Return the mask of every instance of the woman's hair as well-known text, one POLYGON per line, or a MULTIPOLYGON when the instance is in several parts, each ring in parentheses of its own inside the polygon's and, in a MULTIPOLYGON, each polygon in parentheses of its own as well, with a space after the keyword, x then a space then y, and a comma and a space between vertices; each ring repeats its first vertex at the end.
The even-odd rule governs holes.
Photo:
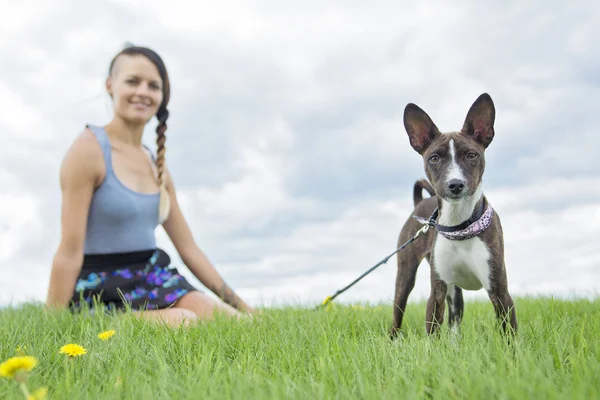
POLYGON ((163 222, 167 219, 170 209, 170 199, 164 182, 165 146, 166 137, 165 133, 167 128, 166 122, 169 116, 169 112, 167 106, 170 99, 170 84, 168 75, 165 64, 159 55, 154 51, 149 48, 127 44, 125 48, 118 53, 111 61, 109 69, 109 76, 111 73, 114 65, 118 57, 122 55, 140 55, 144 56, 152 62, 156 67, 163 82, 163 99, 156 114, 158 124, 156 129, 157 137, 156 141, 157 147, 156 165, 158 173, 158 177, 160 188, 159 215, 159 223, 163 222))

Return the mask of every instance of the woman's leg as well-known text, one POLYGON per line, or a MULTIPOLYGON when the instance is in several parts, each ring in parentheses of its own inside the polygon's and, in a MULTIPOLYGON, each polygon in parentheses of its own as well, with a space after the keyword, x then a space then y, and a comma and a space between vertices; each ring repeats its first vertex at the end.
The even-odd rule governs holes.
POLYGON ((203 320, 208 320, 213 319, 215 313, 219 313, 227 315, 227 316, 242 317, 243 315, 232 307, 224 303, 218 301, 199 291, 191 291, 183 296, 175 303, 175 307, 177 307, 192 311, 197 317, 203 320))
POLYGON ((196 322, 197 318, 196 314, 192 311, 181 307, 172 307, 167 309, 151 310, 135 311, 131 314, 149 320, 164 322, 172 326, 178 326, 182 324, 186 326, 196 322))
POLYGON ((176 301, 172 307, 156 310, 133 311, 135 315, 145 319, 165 322, 172 326, 178 326, 182 324, 185 326, 195 323, 198 319, 203 320, 209 320, 213 319, 215 313, 220 313, 232 317, 242 318, 246 316, 239 312, 232 307, 216 300, 201 292, 197 291, 193 291, 186 294, 176 301))

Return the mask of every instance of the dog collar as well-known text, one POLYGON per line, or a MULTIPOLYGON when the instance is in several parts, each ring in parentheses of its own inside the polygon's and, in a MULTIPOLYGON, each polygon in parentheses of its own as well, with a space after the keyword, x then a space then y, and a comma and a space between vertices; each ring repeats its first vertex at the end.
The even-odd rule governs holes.
POLYGON ((438 224, 434 221, 437 219, 439 212, 438 208, 436 208, 429 219, 417 216, 414 216, 420 223, 429 225, 435 227, 440 234, 446 238, 452 240, 465 240, 479 235, 492 224, 493 210, 488 202, 486 209, 484 202, 482 202, 481 206, 476 214, 466 221, 456 226, 446 226, 438 224))

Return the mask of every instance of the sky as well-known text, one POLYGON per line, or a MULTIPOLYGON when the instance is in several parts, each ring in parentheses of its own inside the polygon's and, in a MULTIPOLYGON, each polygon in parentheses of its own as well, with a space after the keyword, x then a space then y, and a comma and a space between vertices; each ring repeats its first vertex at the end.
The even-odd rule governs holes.
MULTIPOLYGON (((496 106, 496 137, 486 152, 484 191, 503 223, 509 290, 513 296, 594 297, 600 289, 600 164, 596 156, 600 145, 595 117, 600 103, 600 57, 595 38, 600 37, 600 3, 587 1, 423 2, 302 1, 226 1, 214 2, 129 0, 96 2, 23 0, 5 5, 0 16, 0 139, 3 143, 0 161, 0 305, 45 300, 52 260, 60 239, 60 191, 57 172, 65 152, 87 123, 103 125, 112 119, 111 102, 103 87, 110 61, 126 42, 151 47, 164 58, 172 84, 166 158, 176 186, 178 198, 195 240, 232 288, 251 305, 318 304, 395 250, 401 225, 411 216, 413 182, 424 177, 422 158, 410 147, 402 119, 406 103, 415 103, 425 110, 442 131, 459 130, 471 104, 483 91, 490 94, 496 106)), ((395 256, 335 300, 337 302, 393 302, 397 263, 395 256)), ((159 246, 170 254, 174 265, 199 288, 205 290, 184 265, 161 227, 156 232, 159 246)), ((423 261, 409 302, 424 300, 429 294, 429 265, 423 261)), ((155 149, 155 120, 146 127, 144 142, 155 149)), ((464 293, 466 300, 487 298, 484 290, 464 293)))

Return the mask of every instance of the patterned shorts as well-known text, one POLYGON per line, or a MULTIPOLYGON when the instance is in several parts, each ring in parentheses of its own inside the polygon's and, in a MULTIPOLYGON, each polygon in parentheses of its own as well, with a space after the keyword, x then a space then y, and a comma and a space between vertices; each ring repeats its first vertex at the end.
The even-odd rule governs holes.
POLYGON ((197 291, 185 278, 178 273, 177 269, 170 266, 170 259, 167 253, 160 249, 127 253, 99 255, 86 255, 82 269, 78 277, 72 300, 71 309, 81 308, 82 301, 92 308, 99 302, 109 310, 115 309, 122 310, 128 306, 134 310, 146 310, 167 308, 188 292, 197 291))

